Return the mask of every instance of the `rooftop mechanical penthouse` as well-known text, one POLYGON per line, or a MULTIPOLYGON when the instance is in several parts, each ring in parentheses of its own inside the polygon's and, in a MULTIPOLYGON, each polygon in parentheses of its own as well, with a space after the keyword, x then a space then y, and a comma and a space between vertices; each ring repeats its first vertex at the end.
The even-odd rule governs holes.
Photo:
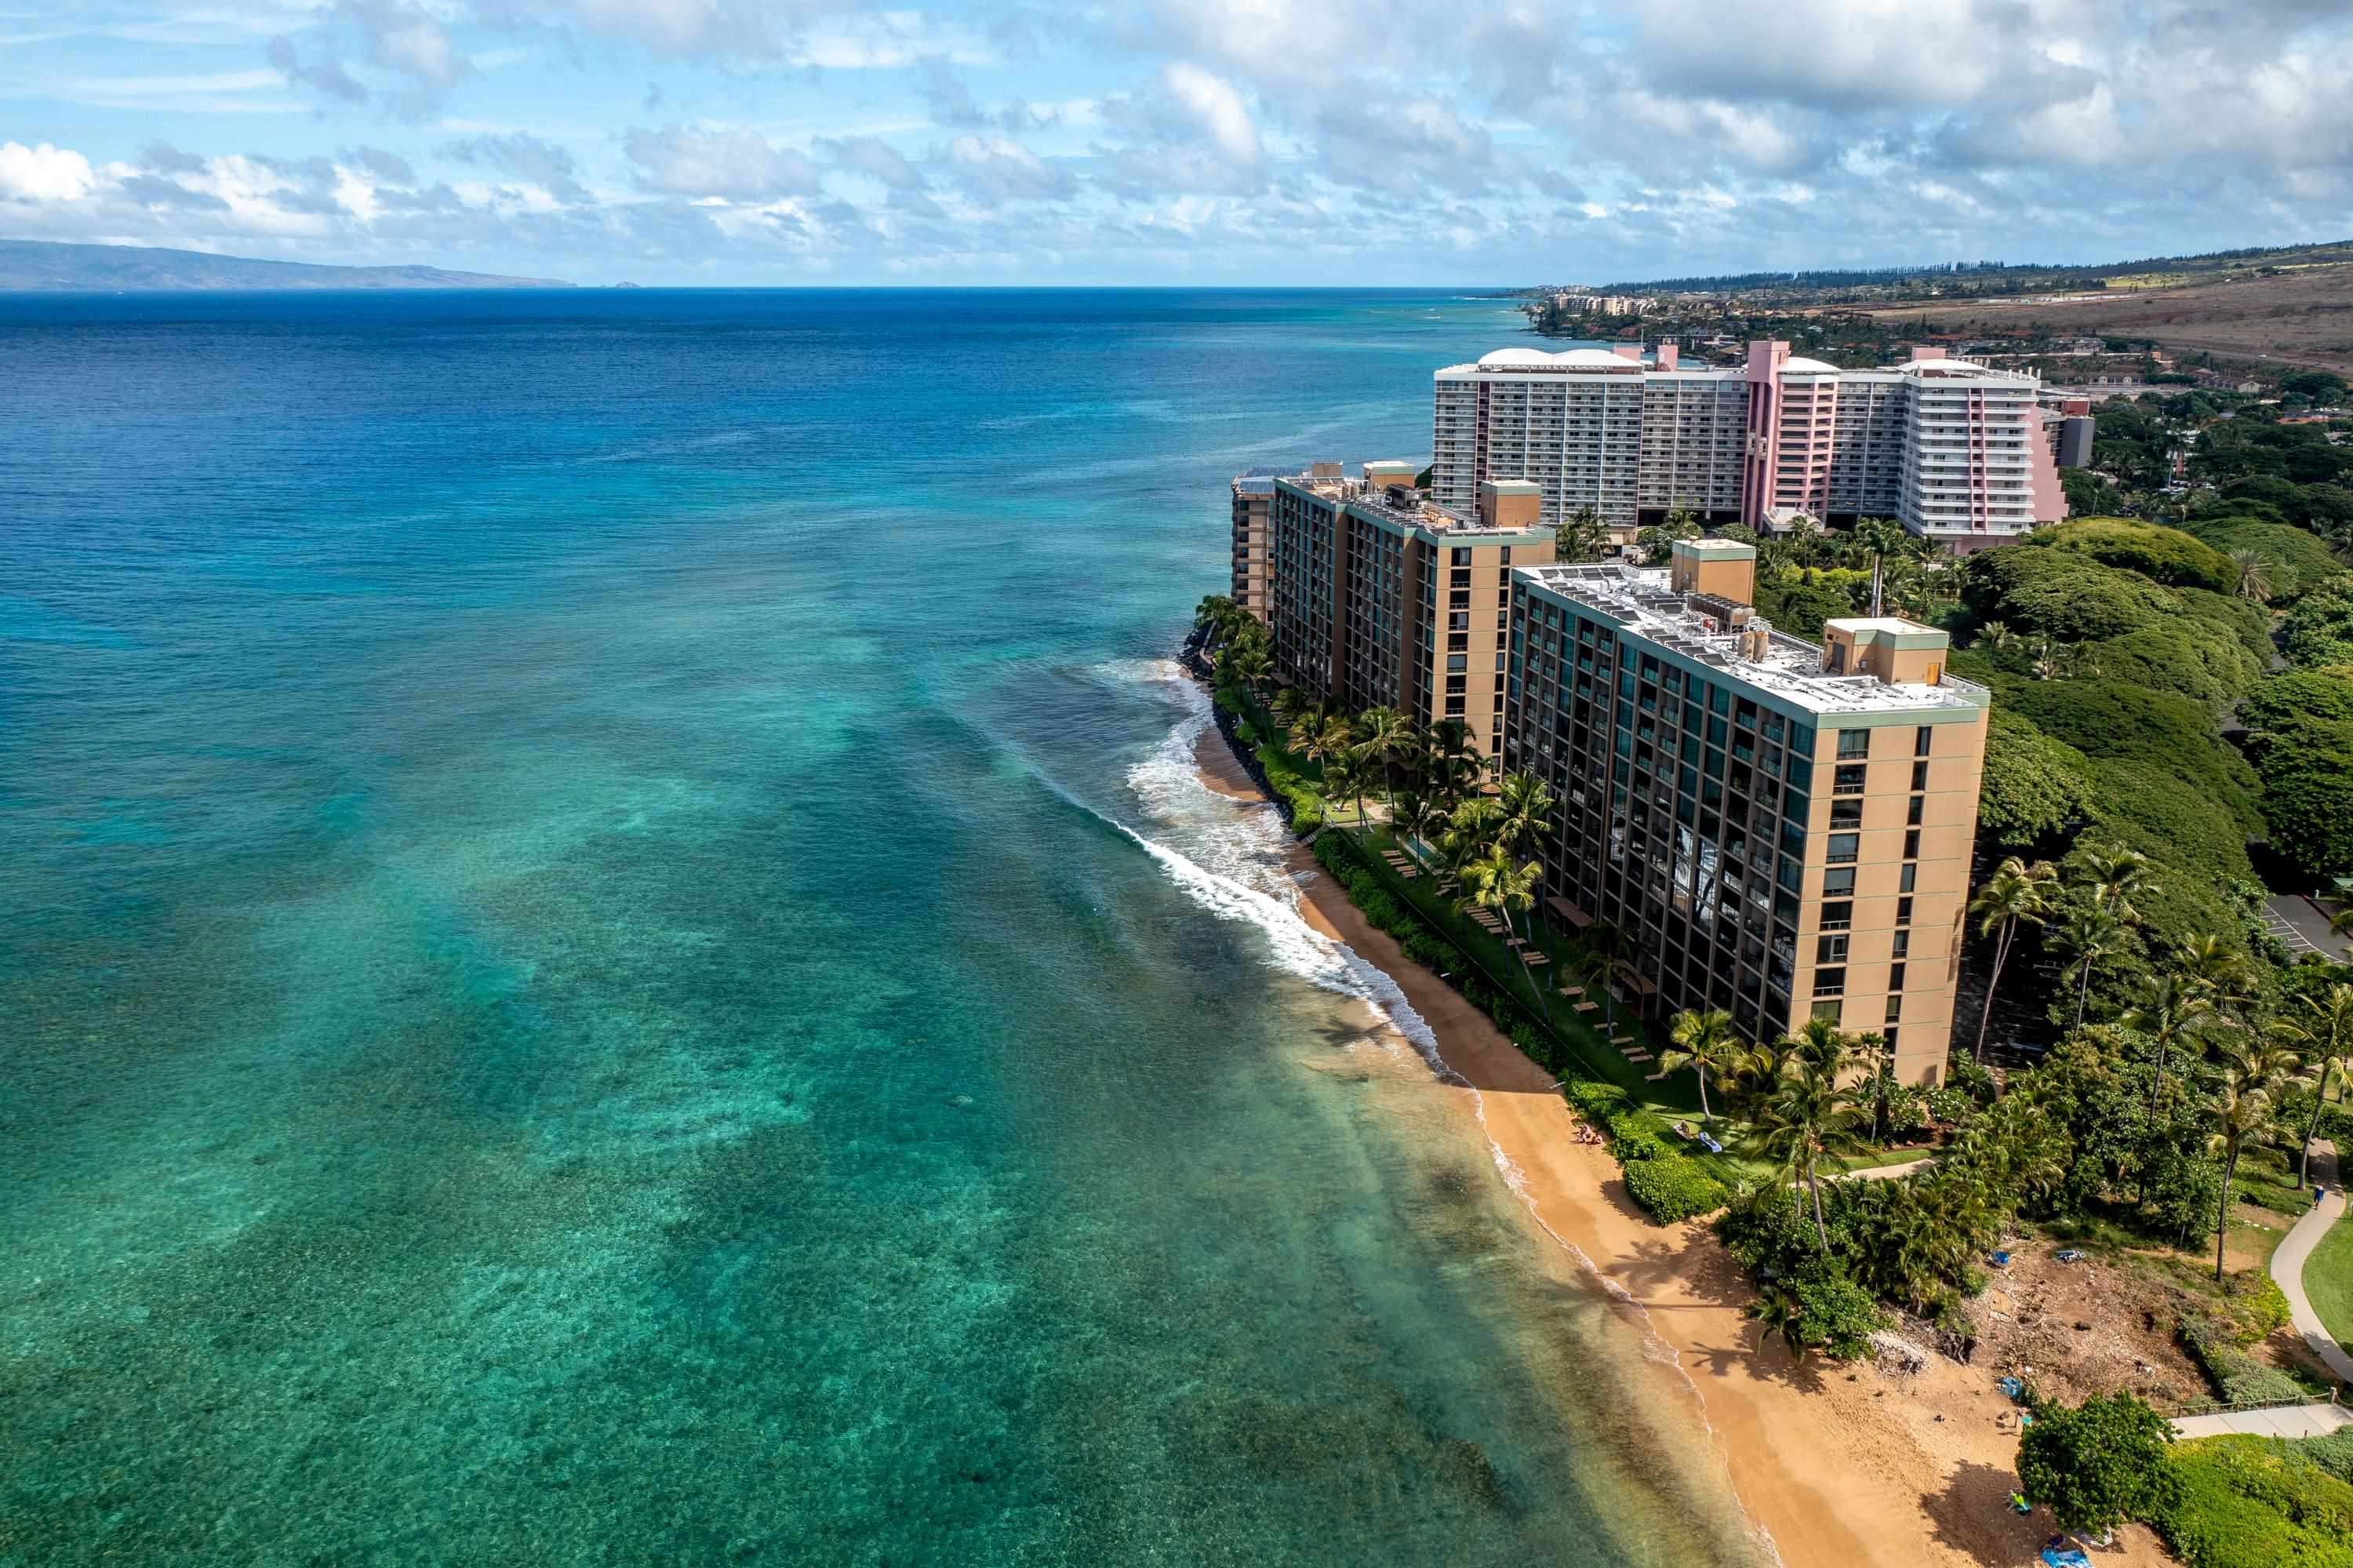
POLYGON ((1553 353, 1513 347, 1435 372, 1432 500, 1456 512, 1469 509, 1482 481, 1519 478, 1542 488, 1541 521, 1552 524, 1588 506, 1622 539, 1674 509, 1763 529, 1799 511, 1823 522, 1884 515, 1960 553, 1998 544, 2067 513, 2032 377, 1916 348, 1906 364, 1849 371, 1790 354, 1787 342, 1752 342, 1746 366, 1731 368, 1683 366, 1671 344, 1646 361, 1636 345, 1553 353))
POLYGON ((1554 833, 1540 850, 1548 914, 1575 927, 1609 921, 1641 956, 1637 987, 1649 1012, 1723 1007, 1747 1038, 1769 1038, 1821 1017, 1852 1033, 1881 1033, 1905 1081, 1938 1082, 1946 1059, 1983 758, 1989 693, 1946 672, 1946 634, 1894 617, 1831 620, 1820 645, 1774 632, 1750 608, 1754 549, 1727 540, 1678 542, 1670 569, 1556 565, 1514 570, 1501 767, 1543 778, 1562 799, 1554 833))

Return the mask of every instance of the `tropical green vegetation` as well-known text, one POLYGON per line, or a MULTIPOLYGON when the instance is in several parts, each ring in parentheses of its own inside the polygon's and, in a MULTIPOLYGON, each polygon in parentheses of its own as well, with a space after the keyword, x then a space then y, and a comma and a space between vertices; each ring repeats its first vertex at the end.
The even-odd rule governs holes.
POLYGON ((2129 1520, 2158 1519, 2179 1502, 2185 1485, 2168 1459, 2173 1435, 2168 1418, 2129 1393, 2090 1398, 2073 1409, 2035 1399, 2035 1420, 2021 1436, 2018 1463, 2022 1492, 2032 1502, 2048 1505, 2063 1529, 2094 1533, 2108 1532, 2129 1520))
POLYGON ((2177 1445, 2166 1458, 2176 1489, 2148 1514, 2173 1552, 2192 1568, 2353 1568, 2353 1486, 2312 1451, 2329 1440, 2298 1443, 2249 1436, 2221 1436, 2177 1445))

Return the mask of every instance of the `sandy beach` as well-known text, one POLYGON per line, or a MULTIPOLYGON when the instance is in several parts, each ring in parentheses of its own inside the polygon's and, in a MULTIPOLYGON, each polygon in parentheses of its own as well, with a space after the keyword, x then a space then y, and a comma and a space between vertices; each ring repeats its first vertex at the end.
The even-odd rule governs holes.
MULTIPOLYGON (((1443 980, 1406 959, 1397 941, 1371 928, 1303 846, 1292 852, 1309 923, 1389 973, 1438 1036, 1441 1055, 1469 1086, 1430 1082, 1430 1093, 1455 1101, 1465 1137, 1485 1139, 1518 1174, 1533 1245, 1564 1283, 1609 1292, 1621 1311, 1666 1348, 1685 1375, 1664 1397, 1689 1399, 1693 1422, 1708 1431, 1744 1509, 1791 1568, 1853 1568, 1857 1564, 2028 1564, 2052 1528, 2046 1514, 2021 1520, 2008 1510, 2017 1438, 1995 1422, 2010 1406, 1993 1386, 1994 1372, 1936 1358, 1921 1374, 1905 1376, 1811 1358, 1800 1365, 1744 1314, 1752 1292, 1741 1271, 1700 1222, 1662 1229, 1631 1204, 1607 1150, 1574 1140, 1576 1117, 1549 1077, 1443 980)), ((1263 799, 1214 729, 1198 749, 1204 783, 1237 801, 1263 799)), ((2148 1531, 2130 1528, 2103 1564, 2158 1564, 2172 1561, 2148 1531)))

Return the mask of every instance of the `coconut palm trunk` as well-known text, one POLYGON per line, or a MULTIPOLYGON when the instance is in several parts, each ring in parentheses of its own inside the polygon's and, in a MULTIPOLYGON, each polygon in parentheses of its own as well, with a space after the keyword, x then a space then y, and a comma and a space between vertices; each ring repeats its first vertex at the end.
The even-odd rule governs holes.
POLYGON ((2004 920, 1997 941, 1996 954, 1984 1001, 1973 1052, 1973 1060, 1981 1065, 1986 1039, 1989 1029, 1990 1014, 2001 973, 2006 962, 2015 933, 2016 916, 2004 920))

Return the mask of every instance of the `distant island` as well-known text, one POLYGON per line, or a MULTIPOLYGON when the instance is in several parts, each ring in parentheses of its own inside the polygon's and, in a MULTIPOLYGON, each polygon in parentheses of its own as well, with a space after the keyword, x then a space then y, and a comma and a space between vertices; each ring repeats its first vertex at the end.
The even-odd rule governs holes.
POLYGON ((459 271, 422 265, 338 266, 250 259, 161 248, 0 239, 0 291, 58 291, 280 290, 399 290, 571 288, 567 281, 459 271))

